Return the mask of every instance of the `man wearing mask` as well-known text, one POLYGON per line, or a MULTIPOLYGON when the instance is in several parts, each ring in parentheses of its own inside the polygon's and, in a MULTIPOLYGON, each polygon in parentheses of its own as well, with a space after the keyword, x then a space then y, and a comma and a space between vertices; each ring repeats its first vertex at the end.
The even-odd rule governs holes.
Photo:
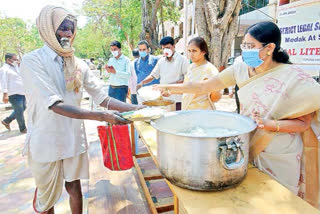
MULTIPOLYGON (((149 55, 150 49, 149 43, 145 40, 143 40, 138 43, 139 54, 140 56, 138 60, 136 60, 135 64, 134 64, 137 76, 138 81, 137 82, 139 83, 147 77, 148 77, 156 65, 158 61, 158 57, 157 57, 150 54, 149 55)), ((159 84, 159 79, 155 79, 148 83, 143 86, 145 86, 155 84, 159 84)))
POLYGON ((8 130, 11 130, 10 123, 16 119, 18 123, 20 132, 25 134, 27 131, 24 116, 24 112, 26 108, 26 103, 25 94, 21 77, 20 72, 18 67, 18 63, 17 54, 7 53, 5 56, 5 61, 6 61, 4 65, 1 69, 1 83, 3 94, 3 102, 6 103, 10 102, 13 108, 13 112, 1 122, 8 130))
POLYGON ((106 67, 107 72, 110 74, 110 79, 109 96, 124 102, 126 101, 126 97, 128 93, 128 82, 131 75, 130 60, 128 57, 124 56, 121 52, 121 43, 117 41, 114 41, 110 43, 111 52, 113 56, 109 61, 106 67))
MULTIPOLYGON (((149 76, 148 76, 138 84, 137 88, 141 88, 142 86, 147 84, 156 79, 160 79, 160 84, 169 84, 182 83, 185 75, 190 64, 188 59, 184 56, 175 51, 174 41, 172 37, 164 37, 160 42, 163 52, 164 56, 158 62, 153 70, 149 76)), ((168 98, 176 101, 176 110, 181 110, 181 105, 182 95, 172 95, 168 98)))
POLYGON ((25 87, 28 104, 28 130, 25 143, 24 154, 28 155, 28 164, 35 179, 36 189, 33 204, 34 210, 38 213, 54 213, 54 206, 60 197, 64 185, 70 197, 71 213, 76 214, 82 213, 82 195, 80 179, 89 179, 89 164, 87 150, 88 148, 83 119, 102 121, 114 124, 126 124, 130 122, 120 117, 117 112, 109 110, 130 111, 141 108, 138 106, 124 103, 107 96, 106 88, 94 75, 86 63, 74 56, 74 50, 72 46, 76 33, 76 18, 63 8, 54 6, 46 6, 41 11, 36 23, 41 37, 45 44, 43 47, 25 55, 21 64, 22 79, 25 87), (91 111, 80 108, 81 100, 84 88, 92 97, 94 102, 107 109, 106 111, 91 111))

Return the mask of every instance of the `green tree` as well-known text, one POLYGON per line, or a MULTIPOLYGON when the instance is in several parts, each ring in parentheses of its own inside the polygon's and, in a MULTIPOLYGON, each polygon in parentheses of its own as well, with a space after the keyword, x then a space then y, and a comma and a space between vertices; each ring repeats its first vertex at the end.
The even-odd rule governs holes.
POLYGON ((99 29, 103 36, 112 38, 121 42, 125 42, 126 45, 129 46, 130 50, 133 50, 135 46, 139 39, 139 35, 141 28, 141 17, 140 0, 85 0, 82 9, 84 13, 89 19, 99 29))
POLYGON ((13 52, 17 54, 21 58, 23 54, 24 54, 37 48, 42 46, 43 43, 41 41, 37 30, 34 25, 28 26, 22 19, 16 18, 10 18, 0 17, 0 30, 1 34, 0 39, 0 61, 4 61, 4 56, 6 52, 13 52))
POLYGON ((179 20, 180 14, 179 10, 176 6, 175 1, 169 0, 141 0, 141 8, 142 26, 140 38, 148 41, 153 51, 156 52, 159 47, 158 34, 159 25, 161 24, 164 30, 163 23, 166 21, 171 21, 175 23, 179 20))
POLYGON ((103 59, 109 58, 110 54, 109 48, 108 44, 110 43, 110 37, 108 36, 104 36, 104 35, 98 27, 93 23, 88 23, 82 28, 77 30, 77 34, 74 43, 73 47, 74 46, 76 50, 75 55, 81 58, 105 58, 103 59))

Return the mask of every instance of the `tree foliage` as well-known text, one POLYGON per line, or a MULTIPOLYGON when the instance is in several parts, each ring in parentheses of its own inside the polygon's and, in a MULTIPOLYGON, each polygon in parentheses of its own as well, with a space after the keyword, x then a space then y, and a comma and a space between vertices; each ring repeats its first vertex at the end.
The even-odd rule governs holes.
MULTIPOLYGON (((111 56, 109 44, 114 40, 119 40, 122 44, 122 51, 126 56, 131 56, 131 52, 137 45, 139 39, 147 39, 140 33, 144 31, 154 31, 156 36, 154 41, 155 47, 155 51, 158 47, 158 33, 159 25, 166 21, 170 20, 176 23, 179 19, 180 15, 179 10, 175 5, 175 1, 169 0, 84 0, 80 13, 88 18, 85 26, 81 28, 78 27, 74 46, 76 50, 75 55, 81 58, 100 58, 107 59, 111 56), (154 24, 151 30, 142 25, 142 1, 148 1, 149 3, 147 10, 152 15, 154 24)), ((43 43, 40 38, 38 31, 35 25, 29 24, 18 18, 10 18, 2 17, 0 13, 0 61, 3 61, 4 55, 7 52, 17 53, 20 57, 24 54, 33 50, 41 47, 43 43)))
POLYGON ((169 0, 141 0, 141 10, 142 24, 141 39, 145 39, 149 42, 153 52, 156 52, 159 47, 158 35, 159 33, 159 25, 162 25, 162 29, 164 29, 163 24, 166 21, 171 21, 175 23, 179 20, 180 14, 179 10, 176 6, 175 1, 169 0))
POLYGON ((76 38, 73 45, 76 49, 75 53, 77 57, 89 59, 90 58, 103 58, 105 59, 110 57, 109 45, 111 37, 105 36, 103 34, 99 28, 93 23, 88 23, 82 28, 77 30, 77 33, 76 38))
POLYGON ((127 44, 132 51, 139 39, 139 34, 141 29, 141 25, 140 0, 85 0, 83 7, 84 14, 88 17, 91 22, 99 29, 103 36, 108 37, 121 42, 125 42, 126 46, 127 44))
POLYGON ((34 25, 29 26, 22 20, 18 18, 10 18, 0 17, 0 30, 1 34, 0 39, 0 61, 4 61, 4 57, 5 53, 10 52, 15 53, 21 57, 24 54, 36 48, 41 47, 43 43, 40 39, 37 29, 34 25))

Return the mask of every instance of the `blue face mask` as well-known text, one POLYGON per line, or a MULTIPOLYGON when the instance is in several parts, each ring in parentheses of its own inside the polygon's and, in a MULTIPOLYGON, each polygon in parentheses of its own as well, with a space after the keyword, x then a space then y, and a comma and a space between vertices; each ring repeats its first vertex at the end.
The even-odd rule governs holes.
POLYGON ((139 51, 139 55, 143 58, 145 58, 147 56, 147 52, 145 51, 139 51))
POLYGON ((255 68, 259 67, 264 61, 261 59, 260 59, 259 55, 260 49, 250 49, 246 50, 242 50, 242 58, 245 63, 249 66, 255 68))

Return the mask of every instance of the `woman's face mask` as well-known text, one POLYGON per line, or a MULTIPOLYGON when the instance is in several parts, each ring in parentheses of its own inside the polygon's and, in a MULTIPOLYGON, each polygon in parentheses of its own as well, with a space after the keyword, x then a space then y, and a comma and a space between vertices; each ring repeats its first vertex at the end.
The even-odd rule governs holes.
POLYGON ((245 63, 249 66, 255 68, 256 68, 263 64, 264 61, 261 59, 260 58, 259 54, 261 49, 245 49, 243 50, 242 51, 242 58, 245 63))
MULTIPOLYGON (((264 48, 268 46, 268 43, 262 43, 257 40, 248 33, 247 33, 244 38, 243 42, 240 46, 242 51, 242 58, 245 63, 249 66, 255 68, 256 68, 260 66, 264 63, 264 58, 268 56, 266 54, 264 57, 260 58, 260 51, 264 49, 264 48)), ((261 54, 264 55, 264 54, 265 53, 261 54)))

